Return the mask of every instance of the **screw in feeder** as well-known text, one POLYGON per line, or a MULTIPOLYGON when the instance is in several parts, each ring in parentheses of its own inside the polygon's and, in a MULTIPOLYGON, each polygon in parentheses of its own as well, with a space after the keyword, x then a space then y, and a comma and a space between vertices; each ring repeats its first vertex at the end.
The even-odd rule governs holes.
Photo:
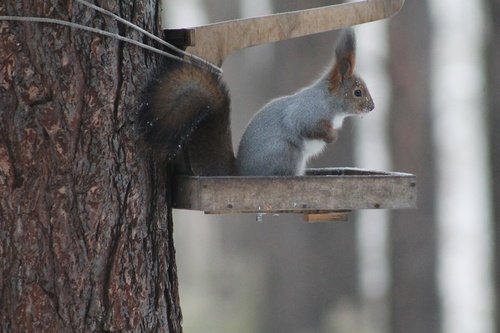
POLYGON ((263 220, 264 214, 262 213, 257 213, 256 216, 256 221, 259 222, 263 222, 263 220))

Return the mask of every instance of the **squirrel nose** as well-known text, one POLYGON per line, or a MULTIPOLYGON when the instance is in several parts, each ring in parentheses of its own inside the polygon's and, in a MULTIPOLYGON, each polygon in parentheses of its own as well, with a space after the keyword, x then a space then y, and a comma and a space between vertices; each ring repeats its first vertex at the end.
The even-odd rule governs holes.
POLYGON ((373 101, 369 101, 368 107, 367 108, 368 112, 372 111, 375 107, 374 103, 373 101))

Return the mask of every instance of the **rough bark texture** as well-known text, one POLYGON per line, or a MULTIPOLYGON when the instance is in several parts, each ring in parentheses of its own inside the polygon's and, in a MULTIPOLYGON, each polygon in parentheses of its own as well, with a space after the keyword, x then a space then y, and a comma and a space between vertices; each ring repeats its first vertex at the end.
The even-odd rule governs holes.
POLYGON ((488 36, 490 37, 487 50, 487 68, 486 73, 488 73, 488 96, 489 120, 488 118, 489 129, 492 184, 491 184, 493 200, 492 201, 494 222, 493 229, 494 258, 493 262, 494 268, 494 284, 496 300, 495 316, 496 324, 495 332, 500 333, 500 204, 500 121, 500 95, 498 89, 500 85, 500 0, 489 0, 487 13, 490 14, 491 30, 488 36))
MULTIPOLYGON (((107 37, 52 24, 0 22, 0 332, 63 332, 120 331, 143 332, 149 331, 180 332, 181 315, 179 306, 170 209, 168 205, 167 174, 140 149, 135 121, 140 93, 160 61, 157 55, 107 37)), ((5 0, 0 3, 0 15, 41 16, 67 20, 142 39, 139 35, 114 21, 73 1, 60 0, 34 1, 5 0)), ((158 35, 158 5, 156 0, 102 0, 98 4, 158 35)))
POLYGON ((401 12, 390 21, 391 58, 389 64, 394 86, 391 116, 391 139, 395 169, 416 174, 419 188, 418 210, 392 211, 393 222, 390 232, 391 242, 392 282, 391 299, 392 316, 391 320, 392 332, 416 333, 421 332, 440 332, 439 296, 436 279, 437 255, 436 225, 434 201, 434 164, 432 138, 432 124, 430 112, 430 20, 426 1, 407 1, 401 12))

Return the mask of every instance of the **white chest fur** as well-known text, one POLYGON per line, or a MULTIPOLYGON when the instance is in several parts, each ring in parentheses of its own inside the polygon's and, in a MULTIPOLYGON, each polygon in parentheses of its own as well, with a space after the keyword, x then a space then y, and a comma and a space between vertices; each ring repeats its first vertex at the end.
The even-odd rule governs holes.
POLYGON ((333 118, 332 123, 332 127, 335 129, 339 129, 342 127, 344 119, 349 115, 345 114, 341 113, 342 114, 336 114, 333 118))
POLYGON ((305 172, 306 165, 309 159, 321 153, 325 147, 326 146, 326 142, 322 140, 304 140, 304 144, 302 152, 302 159, 300 162, 298 171, 298 175, 303 175, 305 172))

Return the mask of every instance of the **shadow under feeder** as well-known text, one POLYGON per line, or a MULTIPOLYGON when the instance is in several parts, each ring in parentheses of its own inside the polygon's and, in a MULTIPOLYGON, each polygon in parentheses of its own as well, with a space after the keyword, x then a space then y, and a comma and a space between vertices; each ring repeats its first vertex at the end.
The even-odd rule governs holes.
MULTIPOLYGON (((413 174, 374 171, 350 168, 309 169, 305 176, 276 176, 264 177, 226 176, 234 173, 234 156, 230 131, 215 134, 201 129, 194 132, 184 148, 176 167, 181 175, 176 176, 173 190, 174 198, 174 208, 200 210, 212 214, 237 213, 286 213, 305 214, 305 220, 309 222, 332 220, 347 220, 347 214, 354 209, 403 209, 416 207, 416 178, 413 174), (206 147, 207 142, 224 148, 215 156, 208 153, 206 147)), ((165 30, 166 41, 219 66, 230 53, 243 48, 343 28, 349 26, 387 18, 397 13, 404 4, 404 0, 367 0, 258 17, 221 22, 193 28, 165 30)))

